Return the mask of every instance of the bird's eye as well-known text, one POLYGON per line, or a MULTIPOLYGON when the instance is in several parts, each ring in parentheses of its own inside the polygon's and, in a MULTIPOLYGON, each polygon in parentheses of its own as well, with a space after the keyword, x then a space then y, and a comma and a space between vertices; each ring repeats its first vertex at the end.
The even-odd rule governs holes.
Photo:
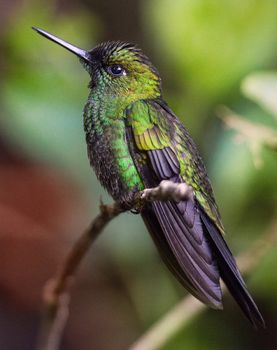
POLYGON ((114 64, 112 65, 107 67, 107 69, 108 73, 112 75, 117 77, 122 76, 126 76, 127 74, 126 70, 124 69, 122 65, 118 64, 114 64))

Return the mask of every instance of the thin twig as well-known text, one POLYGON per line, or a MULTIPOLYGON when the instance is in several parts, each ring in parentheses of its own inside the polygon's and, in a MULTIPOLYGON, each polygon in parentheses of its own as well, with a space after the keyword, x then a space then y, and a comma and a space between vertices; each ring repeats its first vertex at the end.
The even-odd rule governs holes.
POLYGON ((45 308, 38 343, 38 350, 55 350, 59 349, 59 345, 64 328, 68 315, 69 294, 68 289, 72 283, 74 274, 85 254, 106 225, 114 218, 124 211, 126 210, 118 203, 116 202, 111 205, 100 205, 100 212, 92 222, 91 224, 78 240, 69 254, 66 259, 60 270, 55 277, 46 284, 44 291, 44 296, 45 308))
POLYGON ((218 114, 228 128, 235 130, 236 132, 235 140, 239 142, 245 142, 253 156, 254 165, 259 169, 263 164, 263 160, 261 154, 262 148, 266 147, 274 151, 277 151, 277 130, 258 123, 251 122, 244 118, 236 114, 232 111, 226 107, 222 106, 223 107, 218 108, 218 114))
POLYGON ((153 201, 157 200, 162 201, 167 201, 171 200, 176 201, 184 200, 193 199, 193 188, 184 183, 175 183, 171 181, 167 180, 164 180, 160 182, 161 183, 157 187, 143 190, 141 195, 141 199, 147 201, 153 201))
MULTIPOLYGON (((131 350, 156 350, 161 348, 170 339, 194 319, 194 318, 207 309, 207 307, 192 296, 190 295, 182 300, 160 319, 142 336, 128 349, 131 350)), ((256 241, 249 250, 239 256, 237 261, 242 273, 248 273, 258 265, 261 260, 277 241, 277 221, 274 221, 262 238, 256 241)), ((227 289, 224 287, 223 292, 227 289)))
MULTIPOLYGON (((108 223, 119 214, 129 209, 116 202, 111 205, 105 205, 101 204, 99 213, 88 228, 82 235, 73 247, 62 267, 57 274, 57 276, 48 282, 44 290, 45 312, 42 323, 38 346, 38 350, 58 350, 65 325, 69 314, 68 307, 70 298, 69 293, 69 288, 72 283, 74 275, 85 254, 97 237, 108 223)), ((188 323, 203 310, 205 310, 205 306, 193 297, 189 296, 183 300, 172 309, 130 348, 130 350, 157 350, 171 338, 177 332, 188 323)), ((192 194, 192 188, 184 184, 175 184, 169 181, 164 181, 158 187, 151 189, 146 189, 134 197, 133 202, 135 207, 138 203, 143 206, 145 202, 157 200, 173 200, 178 201, 190 198, 192 194)), ((240 265, 242 272, 249 272, 260 260, 276 240, 277 232, 276 222, 273 228, 259 240, 253 245, 251 249, 239 257, 240 265)))
POLYGON ((38 342, 37 350, 58 350, 63 331, 69 314, 68 307, 70 298, 69 293, 69 289, 73 281, 74 275, 80 263, 88 250, 107 224, 115 217, 133 207, 142 206, 147 202, 157 200, 165 201, 170 200, 179 201, 186 200, 192 196, 192 188, 184 184, 177 184, 170 181, 162 181, 160 185, 152 189, 147 189, 134 195, 132 201, 128 207, 116 202, 110 205, 100 205, 100 212, 87 229, 76 242, 57 274, 54 278, 48 281, 44 289, 44 293, 43 297, 45 305, 38 342))
POLYGON ((249 142, 256 142, 269 148, 273 150, 277 150, 277 131, 272 128, 266 126, 262 124, 258 123, 251 122, 235 113, 231 110, 226 107, 222 107, 218 109, 218 115, 224 122, 228 128, 233 129, 244 139, 249 142))

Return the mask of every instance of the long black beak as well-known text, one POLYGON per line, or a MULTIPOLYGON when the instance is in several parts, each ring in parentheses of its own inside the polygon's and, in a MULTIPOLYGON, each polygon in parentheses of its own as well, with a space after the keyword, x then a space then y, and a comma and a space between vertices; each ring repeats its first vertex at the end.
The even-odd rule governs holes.
POLYGON ((65 48, 79 57, 87 61, 87 62, 91 62, 90 56, 88 52, 75 46, 43 30, 35 27, 32 27, 32 29, 39 33, 41 35, 52 41, 65 48))

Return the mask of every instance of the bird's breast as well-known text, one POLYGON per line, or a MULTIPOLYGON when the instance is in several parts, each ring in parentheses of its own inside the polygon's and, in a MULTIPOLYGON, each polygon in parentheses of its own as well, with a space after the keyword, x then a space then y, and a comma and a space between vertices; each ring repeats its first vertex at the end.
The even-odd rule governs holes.
POLYGON ((123 200, 127 194, 135 189, 139 190, 143 189, 143 184, 133 160, 130 154, 125 131, 125 125, 123 120, 115 120, 110 124, 102 125, 101 129, 98 125, 91 123, 90 128, 86 128, 86 137, 88 152, 90 163, 94 169, 97 176, 103 187, 105 187, 111 196, 116 200, 123 200))

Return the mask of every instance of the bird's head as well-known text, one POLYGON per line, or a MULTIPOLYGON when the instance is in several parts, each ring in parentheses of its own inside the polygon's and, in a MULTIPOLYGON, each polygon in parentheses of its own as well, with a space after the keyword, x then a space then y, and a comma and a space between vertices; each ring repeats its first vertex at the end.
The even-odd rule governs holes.
POLYGON ((114 96, 124 97, 131 101, 131 100, 154 98, 160 96, 161 92, 161 80, 158 71, 152 64, 146 55, 138 48, 135 45, 118 41, 102 43, 88 52, 72 45, 50 34, 43 30, 37 28, 33 28, 40 34, 69 50, 79 57, 83 65, 90 75, 91 78, 90 87, 97 90, 101 93, 114 96))

